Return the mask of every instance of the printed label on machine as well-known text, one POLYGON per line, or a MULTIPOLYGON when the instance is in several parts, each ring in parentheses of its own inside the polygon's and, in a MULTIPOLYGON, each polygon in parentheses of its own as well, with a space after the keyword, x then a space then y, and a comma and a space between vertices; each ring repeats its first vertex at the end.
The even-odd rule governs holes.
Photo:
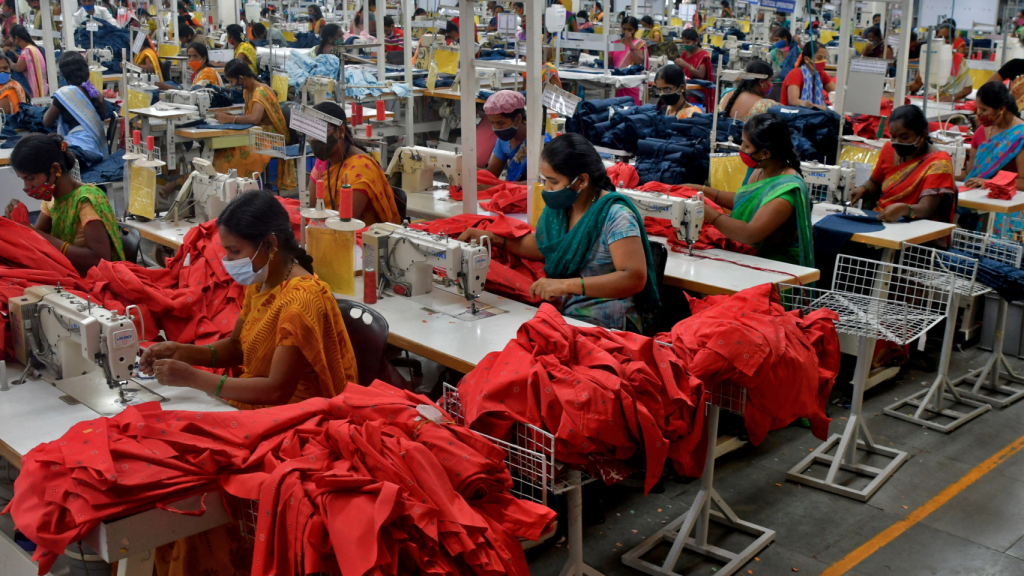
POLYGON ((132 330, 123 330, 114 333, 114 341, 116 347, 125 347, 134 345, 136 342, 135 332, 132 330))
POLYGON ((483 268, 487 267, 489 260, 488 255, 484 254, 480 254, 475 256, 473 263, 473 268, 476 269, 483 268))

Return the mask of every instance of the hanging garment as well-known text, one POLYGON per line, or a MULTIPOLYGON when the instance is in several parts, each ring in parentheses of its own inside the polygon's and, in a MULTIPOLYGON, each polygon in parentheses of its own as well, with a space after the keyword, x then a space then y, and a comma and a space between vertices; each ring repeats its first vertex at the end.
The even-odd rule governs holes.
POLYGON ((38 546, 34 558, 46 574, 58 555, 104 520, 158 508, 188 496, 223 491, 230 510, 239 510, 238 500, 259 500, 254 533, 253 576, 296 576, 320 572, 349 576, 425 573, 452 575, 475 574, 528 576, 529 572, 518 538, 537 539, 550 529, 556 513, 539 504, 517 500, 508 493, 514 482, 504 463, 505 452, 462 427, 427 399, 377 382, 365 388, 351 383, 341 396, 245 412, 162 411, 158 402, 129 407, 114 418, 99 418, 75 425, 57 441, 40 445, 25 456, 13 499, 7 509, 23 533, 38 546))

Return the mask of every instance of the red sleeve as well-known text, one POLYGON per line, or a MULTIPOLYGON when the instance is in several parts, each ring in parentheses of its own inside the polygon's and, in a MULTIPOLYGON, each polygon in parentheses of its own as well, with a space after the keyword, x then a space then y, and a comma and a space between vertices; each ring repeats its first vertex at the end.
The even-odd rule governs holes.
POLYGON ((888 172, 894 166, 895 154, 890 142, 886 142, 883 147, 871 175, 871 179, 879 184, 883 183, 888 172))
POLYGON ((972 141, 972 148, 976 151, 986 140, 986 132, 984 127, 979 127, 975 132, 972 141))
POLYGON ((824 70, 820 72, 821 83, 823 87, 827 85, 832 82, 832 77, 824 70))
POLYGON ((787 75, 783 83, 780 99, 780 103, 784 105, 789 105, 788 86, 796 86, 802 89, 803 81, 802 73, 799 68, 793 68, 787 75))

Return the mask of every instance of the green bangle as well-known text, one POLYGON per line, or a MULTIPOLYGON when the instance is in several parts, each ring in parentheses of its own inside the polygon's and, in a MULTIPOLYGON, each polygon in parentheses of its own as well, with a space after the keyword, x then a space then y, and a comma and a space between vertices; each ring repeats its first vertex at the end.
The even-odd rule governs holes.
POLYGON ((215 397, 219 397, 219 395, 223 386, 226 381, 227 375, 223 375, 219 383, 212 396, 215 397))
POLYGON ((217 362, 217 354, 215 348, 211 345, 206 345, 211 351, 212 355, 212 359, 211 362, 210 367, 215 367, 217 362))
POLYGON ((581 275, 580 281, 581 279, 581 295, 585 296, 585 284, 584 279, 581 275))

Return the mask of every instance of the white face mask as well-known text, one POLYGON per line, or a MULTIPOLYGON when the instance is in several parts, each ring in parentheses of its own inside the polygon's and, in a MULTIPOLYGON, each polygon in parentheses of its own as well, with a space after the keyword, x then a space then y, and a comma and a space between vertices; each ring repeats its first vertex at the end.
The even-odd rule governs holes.
MULTIPOLYGON (((233 260, 229 260, 225 257, 222 262, 227 273, 238 283, 245 286, 261 283, 265 281, 268 273, 269 259, 267 264, 258 271, 254 271, 252 267, 254 260, 250 257, 233 260)), ((262 242, 254 254, 258 254, 262 246, 262 242)))

